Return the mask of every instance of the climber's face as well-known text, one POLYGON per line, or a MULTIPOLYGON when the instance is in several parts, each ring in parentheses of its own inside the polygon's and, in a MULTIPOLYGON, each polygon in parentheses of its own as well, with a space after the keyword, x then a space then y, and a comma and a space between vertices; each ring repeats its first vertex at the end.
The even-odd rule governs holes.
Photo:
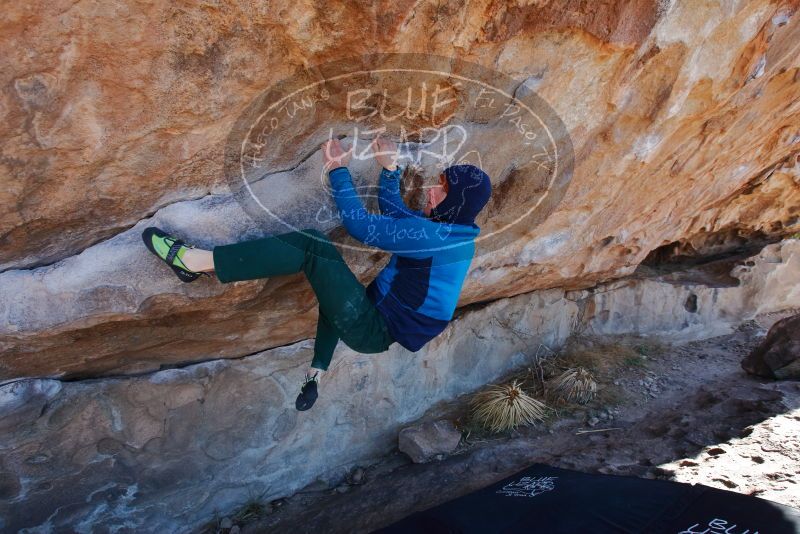
POLYGON ((439 177, 439 182, 438 184, 427 189, 427 201, 425 207, 423 208, 423 212, 426 216, 430 216, 432 209, 442 202, 447 194, 448 188, 448 184, 444 173, 441 173, 439 177))

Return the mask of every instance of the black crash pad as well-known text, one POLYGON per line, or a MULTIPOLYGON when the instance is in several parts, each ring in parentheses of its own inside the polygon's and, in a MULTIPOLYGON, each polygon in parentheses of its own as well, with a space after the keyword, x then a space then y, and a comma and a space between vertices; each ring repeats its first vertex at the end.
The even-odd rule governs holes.
POLYGON ((698 485, 622 476, 588 474, 535 463, 528 468, 495 484, 426 510, 416 513, 374 534, 463 534, 520 533, 575 534, 585 533, 712 534, 800 534, 800 510, 755 497, 698 485))

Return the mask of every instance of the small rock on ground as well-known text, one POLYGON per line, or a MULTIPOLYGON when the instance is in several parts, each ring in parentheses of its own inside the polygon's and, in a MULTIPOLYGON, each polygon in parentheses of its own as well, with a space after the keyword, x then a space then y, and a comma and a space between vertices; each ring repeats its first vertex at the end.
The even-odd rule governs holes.
POLYGON ((435 458, 439 455, 447 455, 456 449, 461 439, 461 434, 449 420, 438 420, 404 428, 399 435, 399 449, 410 457, 414 463, 423 463, 435 458))

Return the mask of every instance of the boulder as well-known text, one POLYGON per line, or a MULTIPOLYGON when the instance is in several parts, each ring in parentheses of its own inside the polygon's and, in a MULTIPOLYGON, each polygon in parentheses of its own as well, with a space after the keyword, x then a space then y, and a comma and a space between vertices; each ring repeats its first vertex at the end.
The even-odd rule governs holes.
POLYGON ((765 338, 742 362, 743 369, 749 373, 759 376, 780 379, 800 379, 800 314, 780 319, 771 327, 765 338))
POLYGON ((450 420, 436 420, 404 428, 399 435, 399 450, 406 454, 416 463, 423 463, 429 461, 438 455, 446 455, 456 450, 461 438, 461 434, 450 420))
MULTIPOLYGON (((398 50, 428 50, 457 62, 473 62, 513 78, 517 97, 534 90, 563 120, 574 148, 574 172, 565 195, 544 220, 513 226, 514 243, 475 260, 461 298, 463 305, 549 288, 582 289, 629 274, 648 257, 726 252, 756 238, 774 240, 795 233, 800 193, 797 159, 800 88, 795 51, 800 18, 788 5, 761 0, 728 4, 645 0, 576 4, 565 10, 562 2, 469 3, 457 9, 382 1, 372 10, 348 1, 338 10, 318 12, 299 2, 273 5, 233 1, 223 4, 110 0, 103 10, 90 3, 73 3, 63 9, 43 0, 5 5, 0 64, 0 181, 0 381, 26 377, 74 378, 143 373, 176 364, 242 356, 314 336, 316 309, 313 295, 302 276, 221 285, 211 278, 185 285, 144 249, 139 236, 143 228, 155 224, 203 248, 285 231, 283 223, 255 224, 232 198, 223 149, 237 119, 275 82, 311 72, 333 60, 398 50), (361 35, 366 27, 369 39, 341 37, 361 35)), ((329 130, 353 122, 320 109, 311 124, 290 120, 280 138, 285 143, 261 180, 292 223, 315 224, 321 219, 304 195, 319 188, 319 143, 329 130)), ((484 237, 505 220, 514 221, 526 213, 542 189, 519 147, 480 118, 462 123, 496 190, 480 224, 484 237)), ((369 162, 354 172, 356 180, 376 182, 377 165, 369 162)), ((375 259, 356 266, 358 278, 367 284, 376 271, 375 259)), ((407 77, 398 76, 388 89, 399 95, 409 87, 407 77)))

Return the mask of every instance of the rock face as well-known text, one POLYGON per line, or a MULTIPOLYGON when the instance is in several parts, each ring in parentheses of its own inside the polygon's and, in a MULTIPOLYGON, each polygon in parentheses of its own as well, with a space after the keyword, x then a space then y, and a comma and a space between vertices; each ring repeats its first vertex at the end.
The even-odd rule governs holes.
POLYGON ((439 455, 448 454, 457 448, 461 439, 461 434, 449 420, 438 420, 423 423, 402 429, 399 434, 398 441, 398 447, 400 451, 406 454, 416 463, 423 463, 429 461, 439 455))
MULTIPOLYGON (((745 241, 774 241, 798 231, 800 86, 796 45, 800 37, 797 2, 684 3, 629 0, 593 6, 544 1, 521 6, 496 2, 446 7, 394 2, 323 10, 297 2, 259 6, 235 2, 176 6, 163 0, 145 5, 117 0, 103 8, 81 4, 7 5, 0 37, 5 54, 0 58, 2 167, 0 247, 0 377, 83 377, 153 371, 163 365, 245 355, 313 336, 316 311, 312 296, 302 277, 225 285, 209 280, 183 285, 144 251, 137 237, 143 227, 156 224, 204 247, 275 233, 281 225, 254 226, 228 194, 223 159, 224 142, 237 118, 261 91, 277 81, 333 59, 376 51, 431 52, 475 62, 510 75, 546 100, 565 122, 575 148, 574 176, 563 200, 542 223, 519 229, 517 239, 499 252, 476 259, 462 298, 462 305, 547 288, 583 289, 630 273, 643 261, 672 248, 691 254, 725 253, 745 241)), ((480 225, 489 233, 498 220, 517 217, 535 193, 536 181, 522 169, 495 176, 495 197, 480 225)), ((317 139, 289 130, 296 151, 274 169, 273 183, 293 182, 286 201, 294 207, 318 171, 317 139)), ((497 143, 498 131, 480 134, 486 168, 518 156, 497 143)), ((376 267, 359 265, 357 274, 366 283, 376 267)), ((298 211, 297 218, 314 222, 314 214, 298 211)), ((327 131, 330 121, 322 121, 314 135, 327 131)))
POLYGON ((542 343, 555 350, 572 332, 658 334, 684 340, 728 333, 743 320, 800 305, 796 281, 800 273, 800 240, 793 239, 767 247, 734 272, 741 285, 716 287, 655 279, 613 282, 589 291, 542 290, 499 301, 463 312, 436 340, 415 354, 396 347, 380 355, 358 355, 340 344, 313 409, 297 413, 293 403, 313 348, 309 340, 238 359, 223 359, 135 376, 77 381, 26 378, 0 387, 0 531, 37 527, 80 531, 94 525, 138 531, 183 531, 212 519, 215 510, 225 516, 257 494, 266 501, 291 494, 318 479, 336 486, 354 465, 363 465, 395 448, 399 430, 421 417, 435 403, 474 391, 513 368, 528 363, 542 343), (696 295, 697 306, 692 312, 684 306, 689 295, 696 295), (766 305, 772 299, 779 308, 766 305))
POLYGON ((795 316, 783 318, 771 327, 766 337, 758 347, 742 361, 742 367, 749 373, 770 378, 785 379, 800 379, 800 314, 795 316))
MULTIPOLYGON (((172 531, 199 523, 256 495, 278 497, 393 447, 399 429, 436 402, 474 389, 523 361, 538 342, 556 346, 572 332, 644 332, 691 338, 721 333, 740 320, 800 306, 797 239, 783 239, 798 232, 800 212, 800 17, 797 0, 704 3, 631 0, 593 4, 570 2, 434 4, 408 2, 346 3, 322 7, 305 3, 187 2, 113 0, 102 4, 38 1, 4 5, 0 65, 0 318, 0 531, 24 528, 87 530, 95 523, 122 529, 172 531), (412 354, 395 347, 382 356, 356 355, 341 345, 313 413, 300 415, 290 407, 310 352, 317 312, 314 297, 302 275, 222 285, 211 279, 184 285, 144 249, 138 235, 153 224, 205 248, 286 230, 280 223, 255 224, 230 192, 225 145, 236 122, 279 79, 323 75, 326 62, 376 52, 427 52, 468 61, 513 77, 513 95, 537 93, 563 120, 574 152, 572 179, 544 218, 516 227, 506 247, 476 256, 459 304, 484 304, 464 314, 424 350, 412 354), (668 273, 677 265, 751 250, 762 251, 732 272, 668 273)), ((304 202, 306 191, 320 191, 320 139, 355 122, 336 109, 308 127, 290 124, 261 184, 296 219, 348 243, 334 223, 323 225, 304 202)), ((483 167, 491 170, 495 194, 478 223, 486 235, 521 215, 548 190, 499 128, 474 116, 462 124, 483 167)), ((362 282, 373 278, 386 255, 358 256, 343 252, 362 282)), ((354 166, 357 181, 376 181, 376 167, 354 166)), ((402 92, 406 79, 399 75, 391 89, 402 92)))

